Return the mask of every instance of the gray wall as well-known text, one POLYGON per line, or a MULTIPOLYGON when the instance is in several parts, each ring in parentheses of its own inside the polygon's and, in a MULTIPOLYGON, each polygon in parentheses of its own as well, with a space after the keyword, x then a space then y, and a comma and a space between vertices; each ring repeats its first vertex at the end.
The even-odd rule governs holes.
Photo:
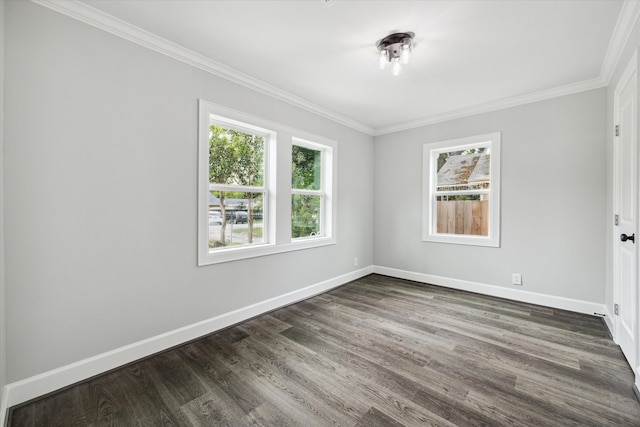
POLYGON ((6 333, 5 310, 6 305, 5 288, 5 266, 4 211, 4 125, 4 53, 5 3, 3 0, 0 4, 0 401, 3 401, 4 395, 4 387, 7 383, 6 378, 6 333))
POLYGON ((6 6, 5 217, 6 222, 7 380, 13 382, 353 271, 353 257, 359 257, 360 266, 372 265, 373 193, 373 138, 209 74, 29 2, 8 2, 6 6), (338 141, 338 216, 337 245, 198 268, 196 264, 197 100, 201 98, 338 141))
POLYGON ((523 290, 601 303, 605 301, 605 272, 609 227, 604 213, 610 204, 609 180, 610 151, 606 142, 607 90, 601 89, 374 138, 211 75, 28 2, 7 2, 4 160, 6 275, 7 367, 9 383, 353 271, 353 257, 359 257, 360 266, 376 265, 511 288, 511 272, 523 273, 523 290), (338 245, 196 268, 197 101, 198 97, 338 141, 338 245), (427 243, 420 241, 422 144, 495 131, 502 131, 502 246, 493 248, 427 243))
POLYGON ((606 90, 600 89, 387 135, 375 137, 375 230, 374 261, 375 265, 492 285, 511 287, 511 272, 521 273, 523 278, 522 290, 604 304, 604 265, 606 178, 605 150, 606 90), (492 248, 421 242, 422 145, 427 143, 493 132, 502 131, 501 155, 502 211, 501 248, 492 248))

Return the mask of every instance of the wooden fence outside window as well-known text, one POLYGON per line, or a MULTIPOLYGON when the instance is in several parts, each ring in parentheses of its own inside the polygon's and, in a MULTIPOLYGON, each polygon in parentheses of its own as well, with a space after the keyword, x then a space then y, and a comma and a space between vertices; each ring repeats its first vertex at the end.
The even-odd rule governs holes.
POLYGON ((461 201, 437 201, 437 233, 444 234, 454 234, 473 235, 488 236, 489 232, 488 218, 489 204, 489 200, 467 200, 461 201))

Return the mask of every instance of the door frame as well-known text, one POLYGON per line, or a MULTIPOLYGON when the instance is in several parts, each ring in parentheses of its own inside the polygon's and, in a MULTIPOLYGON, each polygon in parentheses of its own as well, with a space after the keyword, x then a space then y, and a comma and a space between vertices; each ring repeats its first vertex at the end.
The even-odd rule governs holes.
MULTIPOLYGON (((635 388, 636 394, 640 388, 640 327, 640 290, 638 276, 640 261, 640 250, 636 250, 635 267, 635 280, 636 296, 635 307, 636 315, 634 321, 635 336, 633 337, 635 345, 633 351, 632 360, 628 360, 635 375, 635 388)), ((622 89, 627 81, 635 76, 636 82, 636 98, 640 91, 638 79, 638 49, 633 54, 616 85, 614 92, 613 107, 613 121, 614 127, 619 124, 621 119, 620 100, 622 89)), ((612 222, 613 262, 612 266, 613 278, 613 308, 621 301, 622 289, 619 266, 620 250, 617 240, 621 232, 618 226, 611 217, 612 222)), ((619 175, 620 165, 619 157, 620 153, 620 139, 614 132, 613 142, 613 215, 619 214, 621 201, 619 175)), ((636 134, 636 158, 634 163, 636 171, 636 202, 635 206, 636 228, 633 232, 638 233, 639 210, 638 205, 640 198, 640 185, 638 171, 639 167, 638 156, 639 151, 638 134, 636 134)), ((614 342, 619 343, 620 333, 620 317, 614 314, 613 319, 609 324, 613 326, 613 336, 614 342)), ((635 119, 637 130, 639 122, 637 110, 635 119)), ((636 105, 640 105, 637 98, 636 105)))

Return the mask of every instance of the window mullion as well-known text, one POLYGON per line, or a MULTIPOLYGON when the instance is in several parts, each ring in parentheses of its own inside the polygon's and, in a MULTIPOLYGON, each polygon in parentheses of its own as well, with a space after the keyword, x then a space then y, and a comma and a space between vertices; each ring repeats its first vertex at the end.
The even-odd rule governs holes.
POLYGON ((291 189, 291 193, 294 194, 303 195, 322 196, 325 194, 322 190, 309 190, 295 189, 291 189))
POLYGON ((438 190, 434 191, 434 195, 439 196, 454 196, 477 195, 487 195, 491 193, 491 191, 489 190, 471 190, 449 191, 436 191, 438 190))
POLYGON ((233 184, 219 184, 209 183, 209 191, 229 191, 240 192, 257 193, 266 191, 266 186, 249 186, 233 184))

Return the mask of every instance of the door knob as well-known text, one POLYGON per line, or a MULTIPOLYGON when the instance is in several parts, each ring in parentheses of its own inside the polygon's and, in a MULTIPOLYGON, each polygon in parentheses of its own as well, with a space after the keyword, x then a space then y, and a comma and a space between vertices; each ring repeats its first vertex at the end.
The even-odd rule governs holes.
POLYGON ((620 240, 624 242, 628 240, 629 240, 634 243, 635 243, 635 233, 629 236, 628 236, 625 234, 621 234, 620 236, 620 240))

